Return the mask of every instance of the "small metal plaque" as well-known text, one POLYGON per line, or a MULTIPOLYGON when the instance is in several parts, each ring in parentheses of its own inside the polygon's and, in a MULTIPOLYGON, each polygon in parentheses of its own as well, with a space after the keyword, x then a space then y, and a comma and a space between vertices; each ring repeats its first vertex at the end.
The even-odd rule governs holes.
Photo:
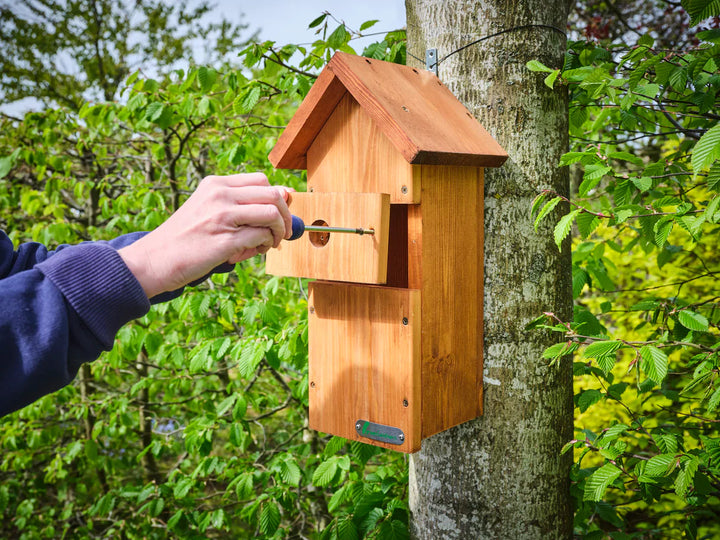
POLYGON ((357 420, 355 424, 356 432, 362 437, 381 442, 397 445, 402 445, 405 440, 404 432, 400 429, 395 427, 379 424, 364 420, 357 420))

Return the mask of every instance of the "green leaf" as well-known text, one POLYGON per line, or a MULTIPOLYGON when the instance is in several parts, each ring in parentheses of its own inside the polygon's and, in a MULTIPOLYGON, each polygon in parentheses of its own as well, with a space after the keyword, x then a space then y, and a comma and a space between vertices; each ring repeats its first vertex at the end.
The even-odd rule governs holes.
POLYGON ((605 465, 593 472, 591 476, 586 479, 583 497, 584 501, 601 501, 607 488, 613 481, 619 477, 622 472, 618 467, 610 463, 606 463, 605 465))
POLYGON ((687 11, 691 18, 691 27, 708 18, 720 15, 720 0, 681 0, 682 7, 687 11))
POLYGON ((546 203, 540 211, 537 216, 534 223, 535 231, 537 231, 539 223, 553 210, 558 203, 562 200, 561 197, 555 197, 546 203))
POLYGON ((646 176, 638 178, 635 177, 631 178, 632 183, 642 192, 648 191, 652 186, 652 178, 646 176))
POLYGON ((348 42, 351 36, 349 32, 346 29, 345 25, 341 24, 331 33, 327 40, 327 44, 329 48, 335 49, 339 49, 348 42))
POLYGON ((201 89, 203 93, 209 92, 212 88, 217 78, 217 72, 213 69, 202 66, 197 69, 197 78, 200 84, 201 89))
POLYGON ((526 67, 531 71, 536 72, 544 72, 551 73, 555 70, 546 66, 542 63, 536 60, 532 60, 526 63, 526 67))
POLYGON ((5 177, 10 171, 12 169, 13 163, 11 156, 8 156, 0 158, 0 179, 5 177))
POLYGON ((193 479, 189 478, 184 478, 178 482, 175 486, 173 492, 174 497, 177 499, 182 499, 187 496, 194 483, 193 479))
POLYGON ((326 19, 327 15, 326 12, 315 19, 309 24, 308 28, 314 28, 318 26, 326 19))
POLYGON ((649 459, 646 464, 643 474, 643 476, 650 477, 663 477, 670 474, 677 464, 677 458, 675 454, 669 453, 671 454, 660 454, 649 459))
POLYGON ((709 323, 706 317, 702 315, 689 310, 683 310, 678 313, 678 321, 686 328, 695 331, 707 332, 709 328, 709 323))
POLYGON ((595 389, 589 389, 591 390, 586 390, 581 393, 578 398, 578 407, 581 413, 585 412, 590 406, 598 402, 603 398, 603 394, 599 390, 595 389))
POLYGON ((588 358, 597 358, 612 355, 624 345, 621 341, 597 341, 592 343, 586 347, 583 353, 583 357, 588 358))
POLYGON ((562 242, 566 238, 570 231, 574 220, 576 216, 580 213, 581 209, 576 209, 561 218, 554 230, 554 239, 558 249, 561 249, 562 242))
POLYGON ((233 109, 236 114, 241 115, 246 114, 253 110, 253 109, 258 102, 261 95, 261 90, 259 86, 256 85, 251 87, 244 93, 236 98, 233 104, 233 109))
POLYGON ((278 528, 280 523, 280 511, 277 505, 274 501, 266 501, 263 505, 260 515, 259 521, 260 531, 264 534, 268 536, 274 535, 278 528))
POLYGON ((693 149, 691 159, 691 163, 693 170, 696 174, 708 167, 720 158, 720 124, 717 124, 706 132, 698 141, 693 149))
POLYGON ((295 487, 299 485, 300 480, 302 476, 300 469, 294 458, 290 457, 280 463, 280 473, 281 477, 285 483, 295 487))
POLYGON ((152 102, 147 108, 145 118, 147 120, 155 122, 160 118, 164 110, 164 104, 157 102, 152 102))
POLYGON ((338 471, 337 461, 334 457, 320 463, 313 474, 312 480, 313 484, 319 487, 323 487, 331 484, 333 481, 338 471))
POLYGON ((641 368, 650 379, 659 384, 663 381, 666 376, 668 371, 668 357, 663 351, 653 346, 645 345, 640 350, 640 355, 642 359, 641 368))
POLYGON ((360 26, 359 31, 361 32, 375 25, 380 20, 370 20, 363 22, 360 26))
POLYGON ((707 176, 708 189, 715 191, 720 191, 720 160, 719 162, 714 163, 710 169, 707 176))
POLYGON ((358 540, 359 537, 356 525, 350 517, 339 520, 337 526, 337 530, 338 540, 358 540))
POLYGON ((551 73, 544 79, 544 84, 551 89, 555 88, 554 87, 554 84, 556 80, 560 73, 560 69, 556 69, 551 73))
POLYGON ((678 474, 674 485, 677 496, 685 497, 689 488, 692 484, 700 463, 696 456, 691 456, 685 463, 683 467, 678 474))
POLYGON ((717 387, 711 396, 708 401, 707 409, 708 413, 712 413, 720 404, 720 386, 717 387))

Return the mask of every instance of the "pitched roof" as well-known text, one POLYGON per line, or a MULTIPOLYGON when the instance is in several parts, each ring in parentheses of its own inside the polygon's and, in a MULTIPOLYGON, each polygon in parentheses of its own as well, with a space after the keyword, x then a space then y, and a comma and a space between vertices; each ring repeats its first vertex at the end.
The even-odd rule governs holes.
POLYGON ((306 154, 313 141, 345 93, 349 92, 409 163, 498 167, 507 159, 507 154, 493 138, 435 75, 427 71, 373 59, 337 52, 321 73, 269 155, 270 160, 276 168, 307 169, 306 154))

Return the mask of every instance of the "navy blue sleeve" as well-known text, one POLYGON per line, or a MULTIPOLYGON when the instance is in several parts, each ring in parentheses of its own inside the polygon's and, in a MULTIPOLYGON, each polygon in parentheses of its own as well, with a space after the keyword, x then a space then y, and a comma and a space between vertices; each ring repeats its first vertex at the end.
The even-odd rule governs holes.
POLYGON ((111 349, 117 332, 124 324, 147 313, 150 303, 141 287, 116 250, 136 240, 142 233, 127 235, 110 242, 85 243, 75 246, 63 246, 55 252, 49 252, 39 243, 22 244, 15 252, 8 237, 0 231, 0 401, 0 416, 21 408, 42 396, 63 387, 73 379, 82 363, 96 359, 102 351, 111 349))

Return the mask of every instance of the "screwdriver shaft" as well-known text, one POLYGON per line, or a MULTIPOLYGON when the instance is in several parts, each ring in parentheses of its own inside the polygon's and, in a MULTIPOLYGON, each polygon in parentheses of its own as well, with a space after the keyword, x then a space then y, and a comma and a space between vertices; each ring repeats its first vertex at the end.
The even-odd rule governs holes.
POLYGON ((323 232, 346 233, 362 235, 374 235, 374 229, 352 228, 333 227, 325 226, 317 226, 305 225, 305 231, 314 232, 323 232))

